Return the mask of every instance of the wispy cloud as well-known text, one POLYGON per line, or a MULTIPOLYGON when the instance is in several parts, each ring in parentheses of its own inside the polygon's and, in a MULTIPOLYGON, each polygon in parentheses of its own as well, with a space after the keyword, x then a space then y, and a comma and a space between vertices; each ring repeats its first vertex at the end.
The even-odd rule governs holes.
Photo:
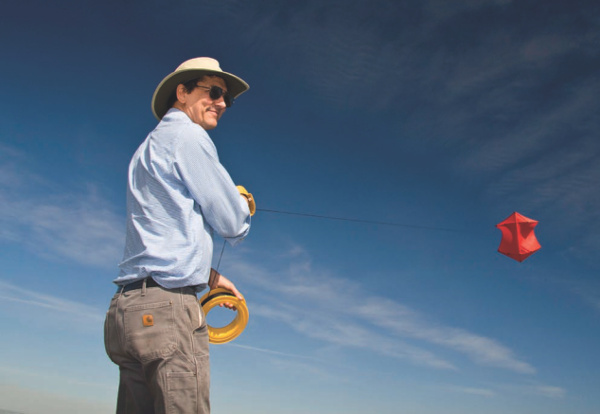
POLYGON ((95 308, 85 304, 46 294, 40 293, 35 290, 22 288, 7 282, 0 280, 0 298, 4 301, 8 301, 44 309, 63 314, 73 320, 81 320, 85 321, 85 326, 90 325, 90 322, 102 322, 104 318, 104 312, 95 308))
POLYGON ((516 394, 553 399, 562 399, 568 394, 564 388, 532 381, 515 381, 514 383, 508 384, 491 384, 483 388, 479 387, 457 386, 448 386, 443 388, 453 392, 462 393, 487 397, 494 397, 506 394, 516 395, 516 394))
POLYGON ((419 314, 411 311, 393 301, 375 297, 370 297, 361 305, 357 305, 357 314, 380 327, 386 328, 401 335, 422 340, 449 348, 464 354, 477 363, 487 366, 492 366, 530 374, 535 372, 534 368, 529 364, 518 359, 512 350, 495 340, 475 334, 462 329, 444 326, 429 322, 419 314))
POLYGON ((337 374, 328 367, 321 364, 310 363, 299 360, 286 358, 273 358, 270 362, 273 366, 283 371, 303 374, 309 376, 311 380, 318 379, 330 383, 334 381, 337 383, 346 381, 348 379, 337 374))
MULTIPOLYGON (((280 302, 275 303, 271 302, 270 306, 258 305, 253 306, 253 314, 286 323, 299 333, 327 344, 332 344, 342 348, 349 348, 362 349, 375 352, 381 355, 397 359, 406 360, 416 364, 439 369, 456 369, 453 364, 420 347, 409 344, 397 338, 391 338, 383 334, 378 333, 376 329, 352 321, 351 315, 342 313, 333 314, 329 309, 322 309, 315 307, 310 310, 302 309, 296 304, 292 304, 280 302)), ((301 296, 296 295, 294 299, 298 300, 301 296)))
POLYGON ((493 390, 485 388, 463 387, 457 387, 453 386, 448 388, 449 390, 454 392, 467 394, 486 397, 493 397, 498 394, 493 390))
POLYGON ((71 260, 76 262, 94 266, 113 267, 118 261, 122 252, 123 236, 123 219, 118 216, 93 185, 81 183, 77 190, 68 190, 57 188, 42 177, 27 169, 19 160, 24 155, 13 149, 5 146, 1 148, 4 157, 0 157, 0 204, 0 239, 25 246, 32 252, 40 256, 71 260))
POLYGON ((314 360, 323 363, 324 361, 320 359, 310 356, 295 354, 264 348, 245 345, 233 342, 231 342, 226 344, 226 346, 230 346, 248 350, 264 353, 281 357, 285 357, 292 358, 314 360))
POLYGON ((287 269, 268 270, 245 259, 238 259, 232 266, 231 271, 243 277, 245 283, 254 285, 262 299, 253 305, 253 314, 285 323, 303 335, 330 344, 342 347, 365 349, 390 357, 438 369, 457 369, 455 357, 452 362, 445 357, 438 356, 432 349, 437 349, 447 356, 449 351, 464 355, 478 365, 500 368, 524 374, 535 374, 535 368, 521 359, 509 348, 496 340, 461 329, 430 321, 421 313, 402 304, 387 298, 365 293, 358 284, 350 280, 341 278, 313 268, 308 261, 297 261, 287 269), (278 274, 276 280, 271 274, 278 274), (282 277, 287 282, 281 283, 282 277))
POLYGON ((561 387, 541 383, 534 381, 527 382, 519 382, 508 384, 501 384, 497 386, 499 390, 511 393, 555 399, 561 399, 567 396, 567 390, 561 387))
POLYGON ((545 385, 539 385, 531 388, 532 392, 539 395, 546 397, 553 398, 564 398, 566 395, 566 390, 561 387, 545 385))

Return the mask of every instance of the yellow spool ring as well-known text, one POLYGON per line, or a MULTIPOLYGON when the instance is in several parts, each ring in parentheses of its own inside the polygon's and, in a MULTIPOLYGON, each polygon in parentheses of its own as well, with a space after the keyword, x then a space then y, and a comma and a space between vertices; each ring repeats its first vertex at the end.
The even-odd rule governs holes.
POLYGON ((221 288, 208 291, 199 301, 205 315, 208 315, 209 311, 216 306, 226 303, 231 303, 237 308, 237 314, 233 321, 224 327, 216 328, 208 325, 209 342, 215 344, 222 344, 230 341, 236 338, 242 333, 246 326, 248 321, 249 315, 248 309, 245 301, 241 301, 232 294, 229 290, 221 288))

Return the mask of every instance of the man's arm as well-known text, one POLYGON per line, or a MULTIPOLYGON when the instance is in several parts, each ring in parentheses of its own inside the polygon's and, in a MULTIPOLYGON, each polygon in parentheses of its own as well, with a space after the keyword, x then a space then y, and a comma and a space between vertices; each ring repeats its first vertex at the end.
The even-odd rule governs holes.
POLYGON ((228 173, 219 161, 215 148, 207 134, 199 127, 189 127, 181 134, 175 154, 175 167, 192 197, 201 208, 203 216, 210 226, 222 237, 228 240, 231 244, 235 244, 246 236, 250 227, 250 213, 247 201, 239 192, 228 173))
MULTIPOLYGON (((223 288, 228 290, 233 293, 236 298, 240 300, 244 300, 243 295, 239 292, 235 286, 231 281, 214 269, 211 268, 211 270, 208 284, 211 291, 218 288, 223 288)), ((222 306, 235 310, 235 306, 229 303, 224 303, 222 306)))

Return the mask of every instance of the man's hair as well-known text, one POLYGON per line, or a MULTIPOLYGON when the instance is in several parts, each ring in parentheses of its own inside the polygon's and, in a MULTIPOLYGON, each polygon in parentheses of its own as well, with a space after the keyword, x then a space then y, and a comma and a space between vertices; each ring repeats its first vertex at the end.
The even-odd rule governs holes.
MULTIPOLYGON (((202 76, 188 81, 184 83, 182 83, 185 89, 185 90, 188 94, 192 92, 197 86, 197 83, 204 79, 205 75, 202 76)), ((177 95, 176 88, 171 95, 167 103, 168 103, 168 108, 171 108, 177 100, 177 95)))

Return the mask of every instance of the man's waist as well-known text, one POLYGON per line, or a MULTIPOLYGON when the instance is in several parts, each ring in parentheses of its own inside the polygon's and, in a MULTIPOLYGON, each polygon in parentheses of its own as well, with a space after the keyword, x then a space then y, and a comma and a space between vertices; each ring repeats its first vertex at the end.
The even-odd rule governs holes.
POLYGON ((206 285, 194 285, 178 287, 169 288, 165 287, 158 283, 155 279, 151 277, 147 277, 124 285, 119 286, 118 290, 122 293, 134 290, 142 289, 145 283, 146 288, 152 288, 157 287, 166 290, 189 289, 196 291, 201 290, 206 285))
POLYGON ((145 281, 147 289, 148 288, 155 287, 163 287, 157 283, 152 277, 147 277, 149 278, 141 279, 136 281, 119 287, 119 290, 124 293, 133 290, 141 289, 143 286, 145 281))

